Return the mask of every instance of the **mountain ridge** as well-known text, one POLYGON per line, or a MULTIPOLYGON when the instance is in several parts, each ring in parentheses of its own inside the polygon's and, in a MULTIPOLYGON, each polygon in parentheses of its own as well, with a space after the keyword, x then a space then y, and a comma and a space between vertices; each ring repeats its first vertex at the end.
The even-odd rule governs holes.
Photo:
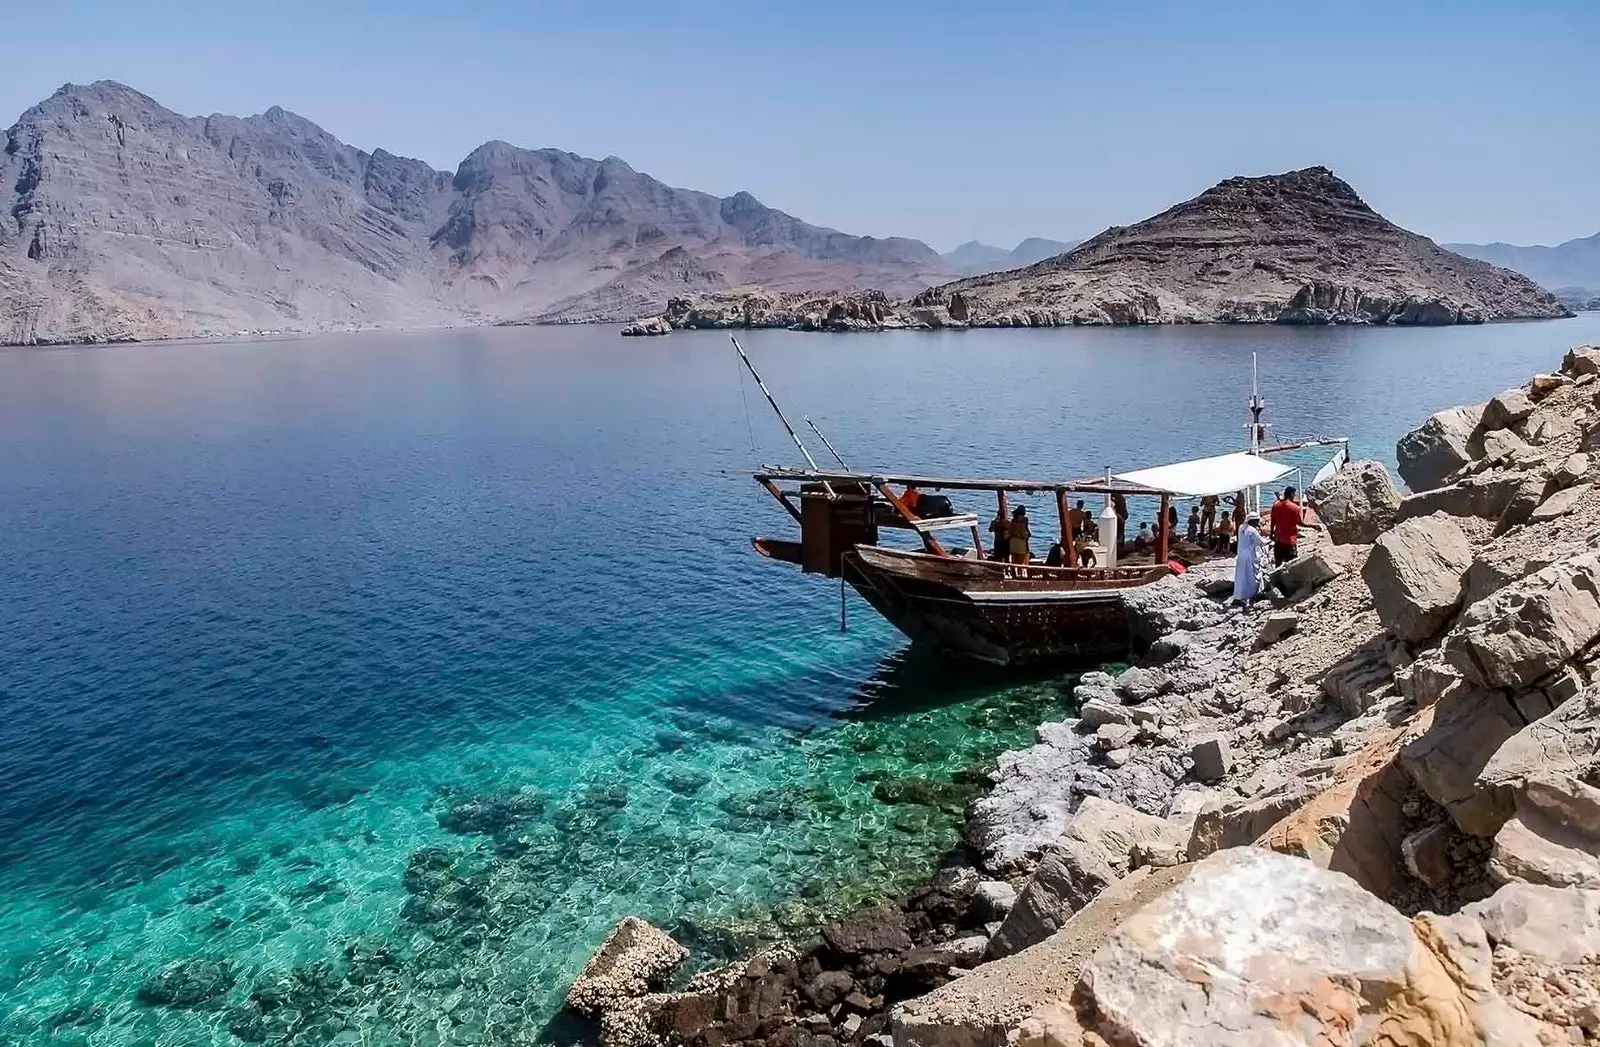
POLYGON ((1559 297, 1588 306, 1588 300, 1600 296, 1600 232, 1586 237, 1574 238, 1553 246, 1535 245, 1517 245, 1501 242, 1486 244, 1453 243, 1441 245, 1448 250, 1516 271, 1556 291, 1559 297))
POLYGON ((970 276, 1019 268, 1069 250, 1080 241, 1060 241, 1038 237, 1028 237, 1009 250, 996 247, 973 240, 962 244, 951 251, 940 254, 946 265, 956 276, 970 276))
POLYGON ((309 119, 276 105, 254 116, 182 116, 125 84, 101 81, 63 87, 22 114, 5 133, 0 182, 11 197, 0 221, 0 343, 107 341, 268 331, 495 323, 543 319, 551 306, 591 297, 592 318, 616 319, 619 303, 663 304, 629 286, 655 287, 682 259, 662 257, 682 248, 697 275, 683 290, 707 284, 830 287, 844 291, 884 286, 907 294, 948 275, 934 250, 913 239, 859 237, 804 222, 742 191, 726 198, 666 185, 616 157, 594 160, 557 149, 522 149, 497 139, 476 147, 452 173, 380 148, 369 152, 347 145, 309 119))
POLYGON ((1443 250, 1427 238, 1397 227, 1368 206, 1354 189, 1323 166, 1271 175, 1232 177, 1135 225, 1110 227, 1068 251, 1018 269, 959 279, 929 289, 900 304, 866 294, 840 298, 716 295, 673 301, 659 322, 639 325, 635 333, 659 333, 669 327, 788 326, 831 331, 918 327, 1113 325, 1172 323, 1243 323, 1436 325, 1508 319, 1556 318, 1572 315, 1554 296, 1522 275, 1443 250))

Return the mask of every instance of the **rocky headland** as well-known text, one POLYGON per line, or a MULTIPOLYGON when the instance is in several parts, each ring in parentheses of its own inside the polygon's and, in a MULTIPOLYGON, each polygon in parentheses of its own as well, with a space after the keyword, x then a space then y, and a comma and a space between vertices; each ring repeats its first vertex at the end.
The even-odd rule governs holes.
POLYGON ((648 925, 626 920, 593 958, 568 997, 609 1045, 753 1043, 801 1047, 1096 1047, 1273 1044, 1600 1044, 1600 566, 1600 347, 1578 347, 1559 368, 1481 404, 1437 413, 1398 443, 1403 496, 1378 462, 1355 462, 1311 494, 1325 530, 1271 577, 1269 598, 1248 609, 1228 605, 1229 564, 1213 564, 1144 589, 1127 607, 1138 663, 1120 674, 1086 673, 1076 682, 1077 716, 1039 726, 1035 745, 1005 754, 966 819, 966 850, 909 897, 829 923, 816 935, 671 984, 683 949, 648 925))
POLYGON ((1567 306, 1523 275, 1444 250, 1427 238, 1400 228, 1371 209, 1350 186, 1325 168, 1315 167, 1272 176, 1231 178, 1160 214, 1128 227, 1113 227, 1065 252, 1026 267, 941 284, 900 302, 865 294, 786 295, 741 290, 689 296, 670 303, 662 319, 671 328, 766 326, 833 330, 1199 323, 1361 324, 1436 325, 1569 316, 1567 306))

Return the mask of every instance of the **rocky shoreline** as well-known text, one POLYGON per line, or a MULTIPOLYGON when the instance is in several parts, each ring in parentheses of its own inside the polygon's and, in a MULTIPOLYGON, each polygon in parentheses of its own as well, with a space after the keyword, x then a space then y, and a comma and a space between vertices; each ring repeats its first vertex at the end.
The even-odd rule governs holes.
POLYGON ((1273 576, 1272 599, 1247 610, 1228 606, 1229 570, 1219 564, 1148 587, 1127 608, 1139 663, 1115 677, 1090 672, 1076 682, 1077 717, 1039 726, 1035 745, 1005 754, 966 822, 967 853, 906 898, 827 924, 815 939, 761 952, 666 992, 678 946, 633 928, 618 928, 573 987, 571 1005, 596 1018, 605 1044, 957 1047, 1195 1043, 1600 1043, 1600 680, 1600 491, 1590 452, 1600 451, 1600 347, 1579 347, 1560 368, 1480 405, 1440 412, 1401 440, 1396 457, 1412 493, 1403 497, 1377 462, 1354 463, 1313 494, 1326 531, 1273 576))

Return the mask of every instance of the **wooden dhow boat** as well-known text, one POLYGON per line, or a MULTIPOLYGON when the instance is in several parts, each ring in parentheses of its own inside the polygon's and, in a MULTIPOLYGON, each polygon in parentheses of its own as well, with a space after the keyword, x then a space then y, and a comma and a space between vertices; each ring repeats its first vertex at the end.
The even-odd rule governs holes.
POLYGON ((806 420, 841 468, 820 469, 735 338, 739 355, 808 464, 806 468, 765 467, 751 474, 799 526, 799 541, 756 536, 751 543, 765 557, 799 566, 803 572, 839 578, 908 638, 946 654, 1003 666, 1115 658, 1129 653, 1130 639, 1123 596, 1207 558, 1212 551, 1168 533, 1169 508, 1175 500, 1238 497, 1258 511, 1262 489, 1299 471, 1299 466, 1270 459, 1269 454, 1337 443, 1341 452, 1318 473, 1319 479, 1349 455, 1344 437, 1265 446, 1264 399, 1252 393, 1249 450, 1101 476, 1053 480, 932 476, 852 471, 822 433, 806 420), (1023 494, 1046 495, 1055 501, 1057 532, 1049 562, 1014 562, 986 553, 978 515, 955 511, 950 496, 992 495, 998 516, 1009 519, 1008 498, 1023 494), (1117 541, 1130 497, 1155 501, 1157 526, 1147 546, 1117 541), (1097 520, 1070 508, 1074 496, 1097 497, 1103 504, 1097 520), (906 531, 920 549, 881 544, 882 533, 906 531), (1094 549, 1095 566, 1074 566, 1085 541, 1094 549), (907 490, 919 492, 915 506, 908 504, 907 490))

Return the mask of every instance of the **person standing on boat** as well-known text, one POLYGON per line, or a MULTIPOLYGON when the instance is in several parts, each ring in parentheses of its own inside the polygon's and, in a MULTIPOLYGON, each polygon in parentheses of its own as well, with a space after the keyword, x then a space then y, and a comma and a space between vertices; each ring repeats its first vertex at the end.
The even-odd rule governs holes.
POLYGON ((992 559, 999 562, 1004 562, 1009 559, 1010 552, 1009 537, 1009 522, 1006 517, 1003 509, 997 509, 997 513, 989 526, 992 543, 992 559))
POLYGON ((1202 532, 1202 514, 1198 505, 1192 505, 1188 519, 1186 537, 1189 542, 1196 543, 1200 540, 1202 532))
POLYGON ((1113 509, 1117 519, 1117 529, 1116 540, 1119 550, 1126 541, 1126 524, 1129 516, 1129 512, 1124 495, 1118 493, 1112 493, 1111 498, 1113 509))
POLYGON ((1217 495, 1209 495, 1202 498, 1200 504, 1199 537, 1205 537, 1211 534, 1216 524, 1216 514, 1219 501, 1217 495))
POLYGON ((1259 530, 1259 515, 1252 512, 1247 517, 1244 524, 1239 530, 1233 594, 1233 600, 1248 606, 1260 593, 1260 569, 1263 540, 1259 530))
POLYGON ((900 500, 908 510, 914 514, 920 515, 919 509, 921 498, 921 494, 918 488, 913 484, 908 483, 900 500))
POLYGON ((1013 511, 1012 518, 1008 525, 1009 547, 1013 563, 1026 564, 1030 562, 1029 538, 1032 536, 1025 506, 1017 506, 1013 511))
POLYGON ((1232 498, 1231 514, 1236 534, 1241 529, 1246 519, 1247 512, 1246 505, 1246 495, 1245 491, 1239 491, 1232 498))

